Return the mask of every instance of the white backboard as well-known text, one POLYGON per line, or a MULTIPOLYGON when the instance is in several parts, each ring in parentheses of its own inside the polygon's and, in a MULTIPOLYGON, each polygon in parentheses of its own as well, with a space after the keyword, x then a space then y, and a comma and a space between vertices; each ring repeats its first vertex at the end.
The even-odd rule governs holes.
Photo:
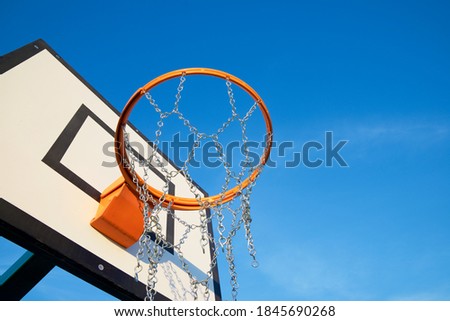
MULTIPOLYGON (((113 137, 119 113, 44 42, 44 41, 40 40, 1 57, 0 98, 1 113, 0 122, 1 148, 3 152, 1 159, 0 221, 7 237, 32 251, 41 251, 51 255, 59 266, 122 299, 144 299, 145 293, 146 273, 141 273, 139 282, 135 281, 134 270, 136 263, 136 246, 126 249, 113 242, 91 227, 89 223, 96 213, 101 192, 121 175, 118 167, 114 166, 113 147, 113 137)), ((159 267, 156 300, 190 300, 189 281, 178 260, 170 251, 166 251, 159 267)), ((193 246, 186 245, 186 258, 194 272, 201 275, 210 269, 212 248, 204 253, 198 245, 199 239, 194 235, 188 240, 193 246)), ((161 219, 168 238, 179 238, 183 229, 169 216, 161 219)), ((214 270, 214 282, 210 282, 211 300, 221 300, 217 266, 214 270)), ((153 171, 151 179, 156 188, 163 184, 160 173, 153 171)), ((170 188, 183 195, 183 189, 188 189, 181 180, 170 188)), ((185 216, 186 220, 200 220, 196 212, 178 213, 185 216)), ((149 140, 134 131, 144 143, 149 140)))

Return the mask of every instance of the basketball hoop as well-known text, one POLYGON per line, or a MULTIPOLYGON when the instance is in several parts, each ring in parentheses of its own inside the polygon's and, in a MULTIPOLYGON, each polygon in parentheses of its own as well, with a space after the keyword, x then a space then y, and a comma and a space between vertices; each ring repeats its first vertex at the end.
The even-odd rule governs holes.
POLYGON ((233 252, 234 247, 233 240, 239 230, 243 227, 249 253, 253 260, 252 266, 257 267, 256 252, 250 227, 252 219, 250 215, 250 195, 258 177, 269 158, 272 144, 272 125, 268 110, 262 99, 256 91, 242 80, 230 74, 218 70, 205 68, 189 68, 169 72, 152 80, 133 94, 122 111, 115 131, 115 143, 116 159, 123 177, 115 182, 103 192, 98 212, 91 225, 124 247, 128 247, 138 242, 139 248, 137 255, 136 278, 142 269, 142 262, 145 258, 149 262, 146 299, 154 300, 158 266, 165 249, 172 249, 179 259, 182 268, 189 277, 192 297, 198 299, 199 284, 203 287, 204 298, 208 301, 212 269, 217 265, 218 249, 222 249, 229 265, 233 298, 236 299, 238 285, 233 252), (192 75, 203 75, 225 80, 232 115, 212 134, 206 134, 195 128, 178 108, 185 78, 192 75), (226 172, 225 182, 220 193, 212 196, 206 196, 199 192, 192 179, 188 169, 188 165, 200 143, 203 139, 208 139, 213 143, 220 162, 226 172), (196 138, 183 165, 177 169, 168 169, 158 153, 158 146, 165 119, 173 115, 180 119, 196 138), (126 130, 131 112, 142 97, 146 98, 160 118, 158 122, 150 156, 146 159, 139 157, 133 149, 130 140, 130 133, 126 130), (210 269, 202 279, 192 272, 183 254, 183 245, 194 230, 198 231, 201 247, 205 255, 205 247, 212 247, 210 269), (240 127, 245 159, 237 175, 232 171, 218 138, 234 121, 238 122, 240 127), (257 163, 250 167, 246 123, 259 108, 265 123, 264 149, 257 163), (152 89, 173 78, 179 78, 175 103, 171 112, 163 112, 150 93, 152 89), (161 212, 170 215, 184 231, 180 240, 171 242, 167 241, 160 222, 161 212), (240 116, 236 108, 232 84, 236 85, 251 97, 253 103, 244 116, 240 116), (169 193, 169 187, 175 177, 183 177, 193 197, 182 197, 169 193), (150 184, 148 172, 156 165, 163 175, 164 185, 161 191, 150 184), (197 221, 193 223, 177 212, 198 211, 197 221), (210 225, 212 219, 216 219, 216 229, 219 234, 218 240, 214 238, 210 225), (137 170, 137 165, 141 166, 144 174, 140 175, 137 170), (225 222, 229 222, 227 228, 225 222))
MULTIPOLYGON (((137 175, 138 182, 135 182, 136 178, 131 172, 130 168, 125 166, 129 161, 126 150, 126 145, 124 141, 124 128, 134 107, 139 100, 154 87, 166 81, 177 77, 193 75, 206 75, 221 78, 231 82, 237 85, 244 90, 254 99, 263 115, 266 126, 266 141, 264 153, 260 157, 260 164, 264 166, 269 157, 272 144, 272 125, 268 110, 262 99, 256 91, 242 80, 234 76, 218 70, 205 68, 189 68, 169 72, 154 79, 135 92, 125 106, 120 117, 117 125, 115 137, 116 149, 116 158, 125 181, 132 191, 138 194, 139 186, 145 185, 151 195, 158 200, 165 193, 145 183, 143 179, 137 175)), ((242 183, 230 189, 223 193, 200 199, 179 197, 168 194, 165 195, 165 199, 162 205, 167 207, 170 203, 171 208, 175 210, 198 210, 203 207, 213 207, 229 201, 237 196, 240 191, 248 187, 250 183, 254 181, 261 172, 262 167, 257 167, 242 183)))

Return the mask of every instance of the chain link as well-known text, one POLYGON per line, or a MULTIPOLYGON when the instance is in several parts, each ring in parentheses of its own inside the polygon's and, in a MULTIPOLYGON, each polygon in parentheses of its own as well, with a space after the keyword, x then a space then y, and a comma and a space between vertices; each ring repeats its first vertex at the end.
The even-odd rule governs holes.
MULTIPOLYGON (((172 110, 168 112, 163 112, 149 92, 144 94, 154 110, 159 116, 150 154, 146 159, 141 156, 131 146, 129 134, 124 130, 124 140, 129 160, 126 164, 133 176, 133 181, 137 186, 144 222, 144 232, 138 242, 138 249, 136 254, 135 279, 139 281, 139 274, 143 269, 142 262, 148 258, 147 285, 147 293, 146 300, 155 300, 158 268, 165 249, 172 248, 189 280, 191 295, 195 301, 199 298, 199 288, 203 288, 203 300, 210 300, 210 289, 213 272, 217 265, 219 250, 224 251, 230 275, 231 293, 233 300, 237 300, 239 286, 235 260, 233 240, 239 230, 243 226, 249 254, 253 260, 252 266, 257 267, 256 251, 251 230, 250 197, 256 181, 252 180, 247 188, 242 190, 242 179, 255 170, 260 170, 262 165, 251 166, 246 129, 247 122, 258 106, 259 102, 255 102, 246 113, 244 117, 240 117, 237 111, 232 84, 228 78, 225 83, 232 115, 212 134, 201 133, 183 114, 179 109, 183 88, 186 79, 184 73, 180 78, 172 110), (219 159, 225 170, 225 180, 221 187, 220 198, 215 204, 209 204, 202 201, 202 194, 194 183, 189 171, 189 167, 203 141, 211 140, 219 159), (166 119, 173 115, 178 118, 194 137, 194 141, 182 166, 176 170, 170 170, 165 166, 163 157, 157 152, 166 119), (199 223, 189 223, 168 206, 163 207, 169 188, 169 183, 181 172, 191 193, 201 207, 199 211, 199 223), (231 167, 231 159, 227 159, 218 137, 235 121, 240 123, 244 159, 241 163, 240 171, 236 174, 231 167), (204 254, 210 255, 211 259, 208 270, 202 279, 193 273, 183 251, 183 247, 193 230, 199 230, 200 236, 200 246, 204 254), (170 244, 163 233, 160 221, 161 214, 170 215, 184 230, 180 237, 174 244, 170 244), (158 199, 154 199, 147 189, 148 172, 151 167, 156 167, 165 176, 164 185, 162 189, 162 196, 158 199), (238 199, 223 204, 226 192, 232 183, 240 187, 238 199), (216 221, 216 230, 219 235, 216 241, 208 227, 214 217, 216 221), (143 171, 142 179, 145 183, 140 187, 136 167, 137 163, 143 171), (229 228, 225 225, 230 220, 229 228)), ((172 287, 176 283, 168 281, 172 287)))

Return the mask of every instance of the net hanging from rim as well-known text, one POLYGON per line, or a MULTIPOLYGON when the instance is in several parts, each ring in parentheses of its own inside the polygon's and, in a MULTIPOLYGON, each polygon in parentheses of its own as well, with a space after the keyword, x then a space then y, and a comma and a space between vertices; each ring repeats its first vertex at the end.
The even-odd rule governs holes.
POLYGON ((155 300, 158 268, 165 250, 170 249, 179 260, 180 266, 189 278, 190 287, 187 291, 194 300, 198 300, 200 292, 205 300, 209 300, 213 279, 213 269, 216 268, 219 252, 223 252, 228 265, 233 300, 237 300, 238 284, 234 250, 234 239, 239 230, 243 230, 249 255, 252 259, 252 266, 257 267, 256 251, 251 230, 250 198, 257 179, 269 157, 272 143, 272 126, 268 111, 261 97, 248 85, 237 77, 214 69, 198 68, 189 68, 171 72, 156 78, 140 89, 130 98, 121 115, 117 126, 115 139, 117 160, 126 183, 140 200, 144 224, 144 231, 138 242, 137 261, 135 269, 136 281, 143 267, 142 261, 148 261, 146 300, 155 300), (201 132, 180 110, 181 100, 185 82, 189 75, 205 75, 223 79, 232 115, 221 126, 211 133, 201 132), (202 144, 207 141, 212 143, 218 160, 225 171, 225 178, 219 193, 213 196, 204 196, 194 183, 190 173, 190 164, 202 144), (136 104, 142 97, 146 98, 152 110, 159 117, 151 150, 147 158, 140 157, 133 148, 126 126, 131 112, 136 104), (178 118, 193 136, 194 140, 182 165, 178 168, 172 169, 158 151, 165 122, 172 117, 178 118), (251 161, 248 144, 247 123, 259 108, 266 124, 264 151, 257 162, 251 161), (231 168, 231 162, 219 140, 221 136, 235 121, 239 125, 243 155, 243 159, 238 173, 231 168), (206 273, 201 276, 193 270, 185 256, 185 243, 192 234, 198 235, 203 254, 212 256, 206 273), (151 93, 151 89, 172 78, 179 78, 174 104, 170 111, 163 111, 151 93), (162 228, 161 221, 162 215, 170 215, 176 223, 184 229, 180 239, 169 242, 162 228), (240 87, 252 98, 253 103, 244 113, 239 114, 236 107, 233 85, 240 87), (181 177, 186 182, 192 197, 181 197, 170 194, 170 184, 181 177), (149 180, 151 167, 156 167, 164 176, 162 190, 155 189, 149 180), (198 211, 198 220, 190 220, 177 212, 198 211), (218 237, 214 238, 212 228, 213 224, 218 237))

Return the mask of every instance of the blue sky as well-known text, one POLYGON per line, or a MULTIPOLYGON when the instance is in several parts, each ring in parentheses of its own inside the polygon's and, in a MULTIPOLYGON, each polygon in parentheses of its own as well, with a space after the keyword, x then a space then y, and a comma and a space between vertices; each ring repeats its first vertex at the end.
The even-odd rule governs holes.
MULTIPOLYGON (((264 171, 253 194, 254 235, 261 267, 253 270, 245 253, 239 258, 240 288, 238 298, 242 300, 450 300, 450 294, 450 89, 450 36, 449 3, 445 1, 211 1, 158 1, 74 1, 3 1, 0 17, 0 54, 7 53, 41 37, 113 105, 120 110, 132 92, 157 75, 183 67, 202 66, 225 70, 247 81, 259 92, 270 110, 277 142, 292 141, 294 146, 284 156, 272 151, 278 166, 264 171), (284 162, 293 158, 308 141, 324 143, 327 131, 333 132, 334 145, 341 140, 348 141, 339 153, 349 166, 342 167, 334 161, 332 166, 285 168, 284 162)), ((25 298, 32 300, 112 299, 106 295, 56 268, 25 298)), ((2 239, 0 243, 0 268, 3 273, 21 250, 2 239)), ((223 298, 230 299, 226 271, 222 269, 223 298)), ((322 149, 310 157, 324 158, 322 149)))

